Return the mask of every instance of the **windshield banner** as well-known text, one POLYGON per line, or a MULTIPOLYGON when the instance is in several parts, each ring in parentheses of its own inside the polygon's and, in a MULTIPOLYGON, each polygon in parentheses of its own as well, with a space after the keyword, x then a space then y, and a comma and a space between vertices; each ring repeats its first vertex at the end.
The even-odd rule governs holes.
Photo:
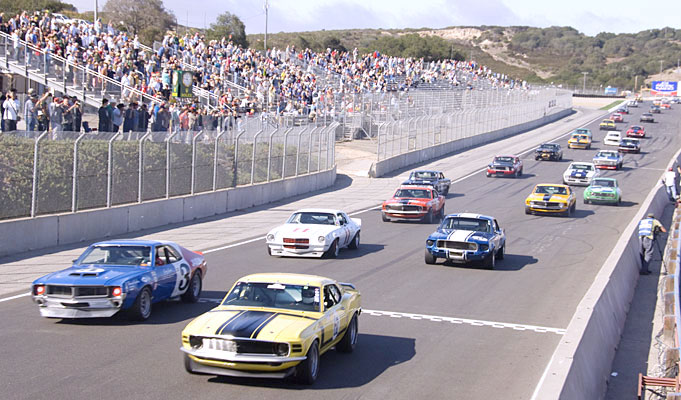
POLYGON ((674 81, 653 81, 652 84, 651 94, 656 96, 660 95, 671 96, 677 96, 678 92, 678 83, 680 82, 674 81))

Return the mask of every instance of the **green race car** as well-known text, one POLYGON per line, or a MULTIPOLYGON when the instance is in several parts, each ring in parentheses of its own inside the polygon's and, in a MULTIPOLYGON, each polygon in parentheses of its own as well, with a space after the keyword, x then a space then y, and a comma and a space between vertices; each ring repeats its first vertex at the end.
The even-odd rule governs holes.
POLYGON ((598 177, 593 179, 590 185, 584 191, 584 204, 593 203, 603 203, 619 205, 621 204, 622 198, 621 189, 619 188, 617 180, 613 178, 606 178, 598 177))

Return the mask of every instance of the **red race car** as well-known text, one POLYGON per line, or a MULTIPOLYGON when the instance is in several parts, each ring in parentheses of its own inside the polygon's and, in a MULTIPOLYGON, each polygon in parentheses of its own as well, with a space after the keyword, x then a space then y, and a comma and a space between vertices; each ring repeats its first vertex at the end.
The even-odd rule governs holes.
POLYGON ((664 101, 660 104, 660 108, 663 109, 671 109, 671 103, 667 102, 669 101, 664 101))
POLYGON ((623 117, 621 113, 613 113, 610 118, 611 119, 615 122, 618 123, 619 121, 619 123, 623 122, 623 117))
POLYGON ((439 194, 436 190, 429 186, 403 185, 398 188, 392 198, 384 202, 382 206, 382 220, 385 222, 396 220, 408 221, 413 220, 422 220, 427 223, 432 223, 443 218, 445 214, 445 197, 439 194))
POLYGON ((627 130, 626 135, 628 137, 632 137, 641 138, 645 137, 645 131, 644 127, 636 125, 633 125, 627 130))
POLYGON ((497 176, 509 176, 518 177, 522 175, 523 169, 523 164, 519 157, 515 156, 495 156, 492 162, 487 166, 486 177, 497 176))

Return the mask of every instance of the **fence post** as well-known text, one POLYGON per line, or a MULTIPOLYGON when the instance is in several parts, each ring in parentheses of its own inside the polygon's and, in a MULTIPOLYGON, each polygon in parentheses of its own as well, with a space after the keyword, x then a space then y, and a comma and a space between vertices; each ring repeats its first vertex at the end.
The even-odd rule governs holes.
MULTIPOLYGON (((287 141, 288 135, 292 129, 292 128, 284 132, 284 148, 282 166, 282 178, 283 180, 286 176, 286 167, 287 145, 287 141)), ((308 129, 307 125, 303 131, 308 129)))
POLYGON ((170 181, 170 170, 171 172, 170 163, 170 146, 171 140, 178 132, 176 131, 172 133, 165 139, 166 145, 166 177, 165 175, 166 181, 166 199, 170 198, 169 197, 170 181))
POLYGON ((195 192, 195 181, 196 159, 196 142, 199 137, 203 134, 203 130, 200 130, 192 139, 192 152, 191 175, 191 186, 190 193, 192 196, 195 192))
POLYGON ((112 183, 113 161, 113 143, 121 133, 115 133, 112 138, 108 142, 107 168, 107 206, 109 209, 112 205, 112 183))
POLYGON ((143 145, 145 140, 151 135, 151 130, 140 138, 139 147, 138 173, 138 203, 142 203, 143 179, 143 145))
MULTIPOLYGON (((317 168, 317 172, 321 171, 321 164, 322 144, 322 140, 324 136, 325 131, 329 129, 329 127, 326 127, 321 130, 319 135, 318 152, 317 168)), ((332 127, 333 123, 329 125, 332 127)))
POLYGON ((313 134, 320 128, 316 127, 310 132, 310 134, 308 142, 308 150, 307 155, 308 153, 307 172, 305 173, 309 174, 310 173, 311 163, 311 154, 312 148, 313 134))
POLYGON ((275 135, 278 130, 278 128, 277 128, 270 134, 269 139, 268 153, 267 162, 267 168, 266 181, 269 182, 270 180, 270 171, 272 152, 273 139, 274 133, 275 135))
POLYGON ((81 133, 74 143, 73 156, 73 165, 72 188, 72 212, 76 212, 77 208, 77 185, 78 163, 78 147, 80 142, 87 133, 81 133))
POLYGON ((219 149, 219 141, 226 131, 222 129, 216 137, 214 147, 214 154, 213 177, 213 191, 217 191, 217 172, 219 149))
POLYGON ((259 135, 265 131, 261 129, 261 130, 257 132, 254 136, 253 141, 252 153, 251 170, 251 176, 250 185, 254 184, 255 171, 256 165, 256 154, 257 140, 259 135))
POLYGON ((34 158, 33 173, 32 190, 31 213, 31 217, 36 217, 37 197, 38 173, 39 153, 39 143, 44 137, 48 135, 49 131, 45 131, 35 140, 34 149, 34 158))
POLYGON ((307 126, 306 129, 305 129, 298 134, 297 150, 296 155, 296 167, 295 176, 298 176, 299 172, 300 151, 301 142, 301 138, 303 134, 307 131, 307 126))
POLYGON ((234 158, 233 177, 233 186, 231 187, 236 187, 238 183, 238 150, 239 140, 241 137, 246 131, 244 130, 237 134, 237 135, 235 139, 234 158))

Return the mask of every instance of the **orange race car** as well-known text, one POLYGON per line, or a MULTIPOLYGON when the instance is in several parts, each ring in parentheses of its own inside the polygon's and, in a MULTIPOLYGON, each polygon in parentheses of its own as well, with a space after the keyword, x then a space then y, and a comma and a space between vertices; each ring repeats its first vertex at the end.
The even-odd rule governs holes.
POLYGON ((398 188, 392 198, 384 202, 382 206, 382 221, 387 222, 394 220, 422 220, 427 223, 432 223, 440 220, 444 216, 445 204, 445 197, 439 194, 436 190, 429 186, 415 186, 403 185, 398 188))

